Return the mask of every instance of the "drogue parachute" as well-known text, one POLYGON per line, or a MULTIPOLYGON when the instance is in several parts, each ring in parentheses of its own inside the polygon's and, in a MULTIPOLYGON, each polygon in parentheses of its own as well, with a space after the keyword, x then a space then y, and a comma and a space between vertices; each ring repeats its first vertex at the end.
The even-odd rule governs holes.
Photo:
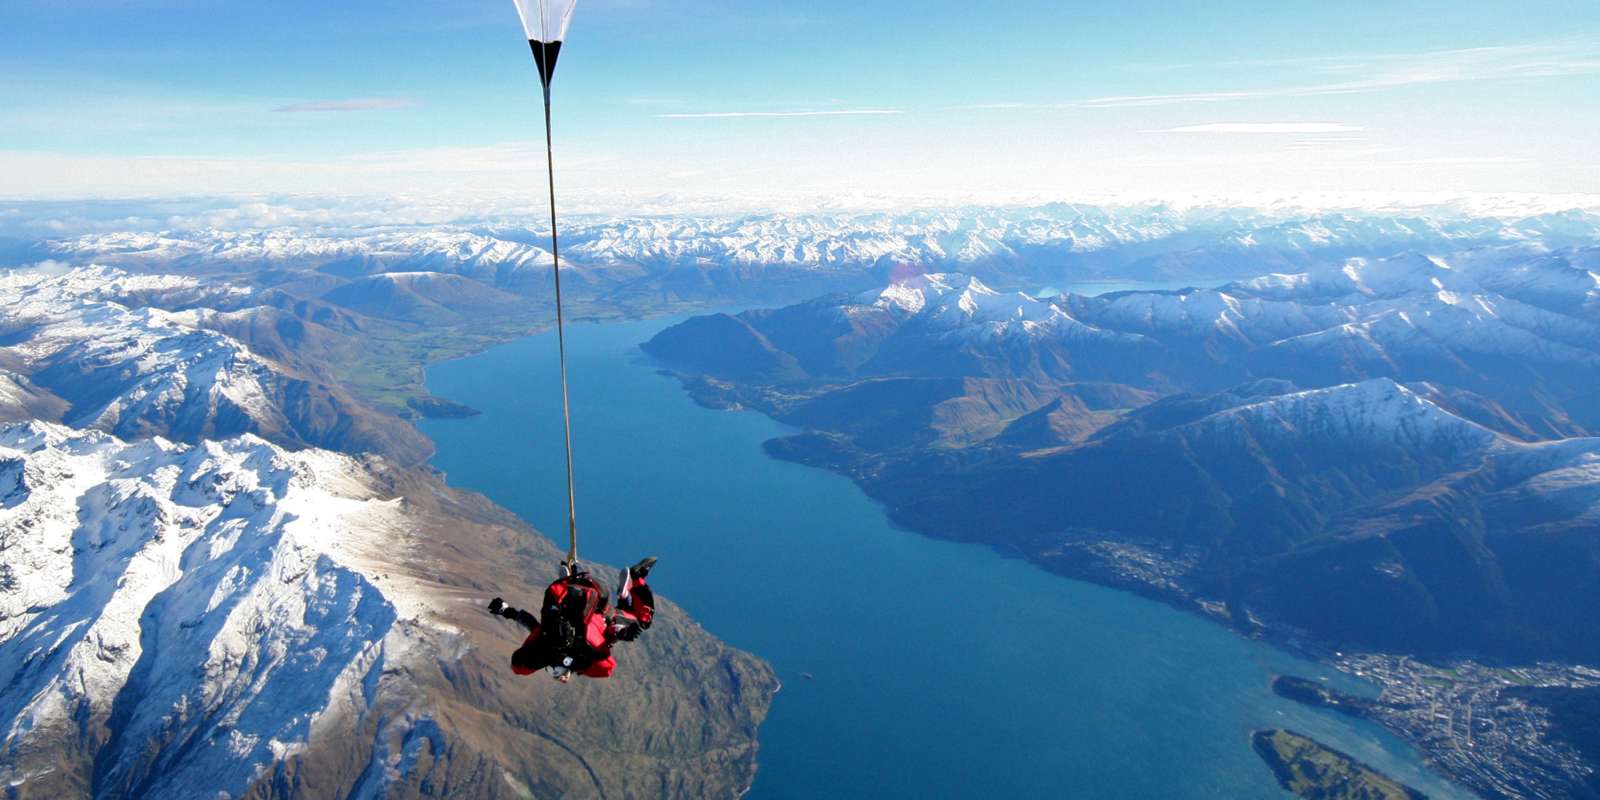
POLYGON ((576 0, 513 0, 534 56, 542 83, 548 89, 560 50, 568 29, 576 0))

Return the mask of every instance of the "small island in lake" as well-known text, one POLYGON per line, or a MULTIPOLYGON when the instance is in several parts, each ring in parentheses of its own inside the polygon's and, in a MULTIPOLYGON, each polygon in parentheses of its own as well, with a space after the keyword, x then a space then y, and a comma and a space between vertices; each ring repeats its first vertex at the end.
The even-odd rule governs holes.
POLYGON ((429 419, 452 419, 467 418, 479 415, 480 411, 469 406, 441 398, 431 397, 412 397, 407 399, 406 404, 410 409, 429 419))
POLYGON ((1271 768, 1284 788, 1307 800, 1424 800, 1426 796, 1397 782, 1342 753, 1327 747, 1305 736, 1286 730, 1262 730, 1253 734, 1254 749, 1271 768))

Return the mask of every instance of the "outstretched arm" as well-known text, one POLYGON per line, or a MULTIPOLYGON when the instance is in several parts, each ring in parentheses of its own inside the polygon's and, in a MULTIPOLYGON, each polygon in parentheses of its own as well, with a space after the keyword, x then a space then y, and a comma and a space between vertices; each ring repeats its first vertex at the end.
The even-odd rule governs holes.
POLYGON ((491 613, 517 622, 531 632, 537 631, 540 619, 528 611, 507 606, 502 599, 497 597, 492 600, 488 608, 491 613))

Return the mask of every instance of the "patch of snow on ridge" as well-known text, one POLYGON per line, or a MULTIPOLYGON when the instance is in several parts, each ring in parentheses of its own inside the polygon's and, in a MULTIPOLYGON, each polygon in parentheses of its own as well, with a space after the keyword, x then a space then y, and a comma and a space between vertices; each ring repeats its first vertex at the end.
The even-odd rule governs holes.
POLYGON ((882 290, 871 290, 858 296, 857 303, 864 305, 872 305, 889 310, 895 310, 911 315, 920 314, 929 304, 930 298, 935 299, 955 291, 951 279, 963 276, 949 276, 937 273, 915 275, 894 281, 882 290))
POLYGON ((852 301, 855 307, 873 307, 914 319, 942 337, 984 340, 1015 337, 1035 341, 1054 337, 1064 341, 1091 340, 1133 342, 1143 339, 1140 335, 1109 331, 1083 322, 1053 303, 1019 292, 998 292, 974 277, 958 273, 926 273, 897 280, 886 287, 858 294, 852 301))
POLYGON ((1277 431, 1301 439, 1359 442, 1402 443, 1432 452, 1440 444, 1454 444, 1467 449, 1483 449, 1505 442, 1490 429, 1454 415, 1387 377, 1284 395, 1214 413, 1187 425, 1220 428, 1246 424, 1259 431, 1277 431))
POLYGON ((1600 521, 1600 453, 1592 445, 1588 452, 1578 451, 1564 462, 1526 482, 1523 489, 1538 496, 1558 500, 1573 508, 1582 509, 1577 518, 1590 524, 1600 521))
POLYGON ((198 789, 240 791, 264 767, 307 740, 317 719, 361 698, 360 681, 394 656, 401 620, 424 618, 422 599, 378 588, 374 555, 406 546, 397 503, 373 499, 359 461, 321 450, 289 452, 251 436, 187 446, 156 439, 127 443, 103 433, 32 421, 0 428, 0 672, 9 678, 0 688, 0 773, 26 737, 104 740, 100 755, 106 781, 144 780, 150 796, 191 794, 198 789))
POLYGON ((914 315, 920 315, 953 325, 975 322, 1001 322, 1015 320, 1043 320, 1061 312, 1049 304, 1020 292, 1002 293, 990 288, 977 278, 957 273, 932 273, 917 275, 892 283, 884 289, 869 291, 857 297, 858 303, 914 315))

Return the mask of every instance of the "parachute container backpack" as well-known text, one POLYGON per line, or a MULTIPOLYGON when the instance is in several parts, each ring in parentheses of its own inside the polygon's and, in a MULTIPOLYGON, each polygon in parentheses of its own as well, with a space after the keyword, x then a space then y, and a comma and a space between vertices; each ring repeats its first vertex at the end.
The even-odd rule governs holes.
POLYGON ((569 516, 569 547, 564 564, 568 573, 572 572, 577 562, 577 536, 571 422, 564 340, 564 319, 562 301, 559 247, 557 234, 551 115, 551 86, 558 58, 564 41, 576 0, 513 0, 531 49, 543 91, 548 184, 550 205, 551 245, 553 265, 563 417, 565 440, 566 474, 569 516))

